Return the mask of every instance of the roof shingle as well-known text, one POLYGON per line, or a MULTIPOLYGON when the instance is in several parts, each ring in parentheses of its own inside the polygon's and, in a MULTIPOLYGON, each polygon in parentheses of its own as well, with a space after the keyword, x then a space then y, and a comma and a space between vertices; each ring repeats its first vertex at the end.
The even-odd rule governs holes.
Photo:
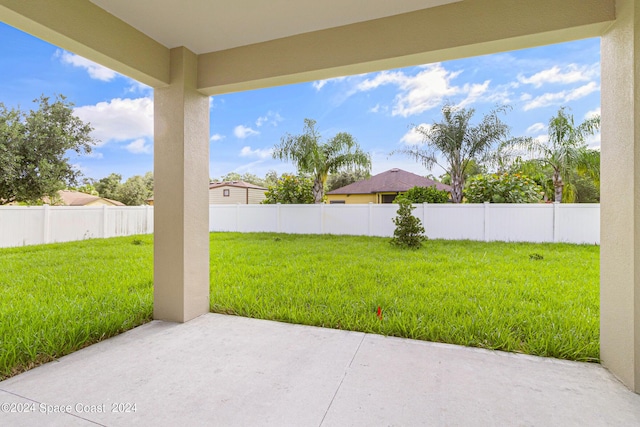
POLYGON ((395 168, 374 176, 366 180, 356 182, 329 192, 326 194, 368 194, 386 192, 404 192, 414 187, 435 187, 439 190, 451 191, 451 186, 396 168, 395 168))

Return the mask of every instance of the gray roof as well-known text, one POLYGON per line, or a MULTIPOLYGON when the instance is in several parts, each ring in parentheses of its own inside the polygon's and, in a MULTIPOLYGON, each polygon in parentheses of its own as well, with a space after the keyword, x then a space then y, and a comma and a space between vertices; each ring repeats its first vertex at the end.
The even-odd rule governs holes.
POLYGON ((229 181, 225 182, 216 182, 210 183, 209 188, 211 189, 225 187, 232 187, 245 188, 263 190, 267 190, 267 188, 262 187, 249 183, 242 181, 229 181))
POLYGON ((415 187, 435 187, 439 190, 451 191, 451 186, 396 168, 394 168, 365 180, 353 183, 343 187, 331 191, 326 194, 367 194, 385 192, 403 192, 415 187))

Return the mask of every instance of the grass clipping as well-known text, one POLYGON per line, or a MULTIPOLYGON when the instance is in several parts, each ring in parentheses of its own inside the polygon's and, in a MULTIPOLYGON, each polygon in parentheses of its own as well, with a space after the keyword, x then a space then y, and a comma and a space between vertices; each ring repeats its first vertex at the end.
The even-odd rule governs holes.
POLYGON ((392 219, 396 226, 393 237, 390 243, 395 246, 405 249, 419 249, 427 238, 424 234, 425 230, 420 220, 411 213, 415 207, 408 200, 402 199, 398 202, 399 206, 396 218, 392 219))

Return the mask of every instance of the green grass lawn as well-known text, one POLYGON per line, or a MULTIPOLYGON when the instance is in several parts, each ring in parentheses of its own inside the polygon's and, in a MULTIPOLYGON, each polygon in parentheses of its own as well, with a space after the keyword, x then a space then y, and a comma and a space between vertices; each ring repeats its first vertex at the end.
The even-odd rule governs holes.
MULTIPOLYGON (((419 251, 403 251, 388 244, 389 239, 371 237, 220 233, 211 233, 211 311, 318 326, 346 329, 585 361, 599 361, 599 246, 557 244, 488 243, 464 241, 428 241, 419 251), (376 314, 380 306, 383 319, 376 314)), ((6 377, 40 363, 51 360, 150 320, 152 315, 152 235, 0 250, 0 377, 6 377)))

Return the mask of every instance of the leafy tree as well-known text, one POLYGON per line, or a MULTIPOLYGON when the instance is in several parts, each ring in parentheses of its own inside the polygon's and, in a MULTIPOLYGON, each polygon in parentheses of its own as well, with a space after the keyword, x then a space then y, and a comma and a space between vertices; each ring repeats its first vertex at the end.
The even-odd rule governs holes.
POLYGON ((113 200, 119 200, 119 194, 120 190, 122 177, 120 174, 112 173, 109 175, 99 180, 95 184, 95 189, 97 190, 100 197, 107 198, 113 200))
POLYGON ((273 170, 269 170, 266 174, 264 180, 264 187, 268 187, 267 188, 276 184, 278 180, 278 175, 277 171, 273 170))
POLYGON ((150 197, 152 193, 148 190, 147 183, 143 177, 139 175, 135 175, 128 179, 119 187, 116 199, 117 200, 129 206, 135 206, 144 205, 146 199, 150 197))
POLYGON ((406 249, 417 249, 421 247, 423 241, 427 239, 424 234, 425 230, 419 219, 412 215, 411 211, 415 208, 408 199, 404 199, 399 202, 399 207, 397 211, 397 216, 392 220, 396 226, 394 232, 394 236, 390 242, 391 244, 406 249))
POLYGON ((142 178, 144 182, 146 188, 149 194, 149 198, 152 194, 153 196, 154 186, 154 176, 153 172, 149 171, 142 178))
POLYGON ((357 169, 350 171, 345 171, 329 175, 327 181, 327 191, 331 191, 359 181, 365 180, 370 178, 370 172, 357 169))
POLYGON ((406 200, 410 203, 414 204, 425 203, 448 203, 450 196, 449 191, 439 190, 434 186, 426 187, 419 187, 417 186, 401 194, 395 198, 394 203, 399 203, 402 201, 406 200))
POLYGON ((55 197, 57 191, 76 184, 81 173, 70 164, 66 154, 71 150, 79 154, 90 153, 95 142, 90 135, 92 128, 73 114, 72 105, 62 94, 51 102, 49 97, 42 96, 33 102, 39 103, 38 109, 26 113, 16 109, 8 109, 0 102, 0 169, 2 173, 0 177, 0 205, 15 202, 30 202, 41 200, 44 196, 55 197))
POLYGON ((274 204, 278 203, 285 204, 310 204, 314 203, 313 186, 313 182, 310 178, 302 176, 297 176, 289 174, 283 174, 278 180, 275 185, 269 187, 265 193, 266 199, 261 203, 266 204, 274 204))
POLYGON ((464 193, 468 203, 481 203, 485 202, 496 203, 537 203, 542 201, 543 191, 541 187, 536 184, 534 180, 524 175, 504 173, 502 174, 479 175, 470 179, 464 193))
MULTIPOLYGON (((567 113, 565 107, 561 107, 556 115, 550 119, 548 143, 544 143, 534 140, 528 144, 530 150, 541 157, 537 160, 544 165, 550 166, 553 170, 552 179, 554 190, 554 201, 563 202, 563 190, 570 177, 571 171, 578 168, 596 173, 595 155, 590 153, 586 144, 586 138, 596 132, 600 125, 600 116, 589 118, 579 125, 575 125, 573 115, 567 113)), ((598 155, 597 172, 599 177, 599 157, 598 155)))
POLYGON ((221 177, 219 180, 213 180, 219 182, 223 182, 242 181, 263 187, 267 187, 266 186, 265 180, 261 178, 254 174, 248 173, 240 174, 236 172, 231 172, 221 177))
POLYGON ((506 112, 507 107, 500 107, 485 115, 480 123, 473 127, 471 120, 475 110, 460 108, 450 105, 445 105, 442 109, 443 120, 430 126, 419 126, 414 129, 423 135, 423 145, 395 151, 413 158, 429 168, 437 164, 447 171, 451 177, 452 195, 452 201, 459 204, 462 200, 465 177, 465 172, 471 161, 476 160, 480 162, 489 159, 492 151, 500 145, 507 145, 516 141, 508 138, 509 134, 509 127, 499 118, 499 114, 506 112), (440 164, 439 155, 443 158, 446 163, 440 164))
POLYGON ((315 126, 317 121, 310 119, 305 119, 304 132, 300 135, 292 135, 288 134, 281 138, 281 143, 274 147, 273 158, 292 162, 301 174, 310 174, 313 180, 313 194, 315 203, 322 203, 324 198, 324 188, 329 174, 338 172, 347 168, 359 167, 367 171, 371 169, 371 160, 369 154, 365 153, 350 134, 342 132, 337 134, 325 143, 321 143, 321 137, 315 126))
MULTIPOLYGON (((471 177, 477 175, 482 174, 487 172, 485 167, 479 163, 475 159, 471 159, 468 163, 464 170, 463 174, 465 182, 471 177)), ((447 185, 451 185, 451 179, 450 175, 447 171, 445 174, 441 175, 439 181, 447 185)))

